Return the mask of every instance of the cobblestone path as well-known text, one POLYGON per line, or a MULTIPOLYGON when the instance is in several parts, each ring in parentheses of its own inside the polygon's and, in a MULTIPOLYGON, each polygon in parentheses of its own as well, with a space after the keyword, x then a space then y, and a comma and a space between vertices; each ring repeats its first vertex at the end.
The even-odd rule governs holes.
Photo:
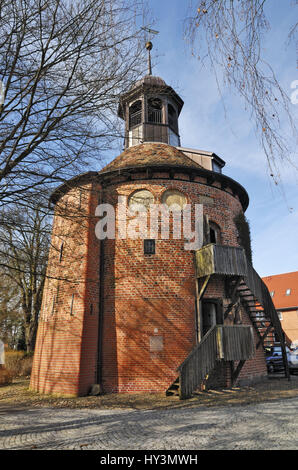
POLYGON ((276 449, 298 449, 298 398, 292 398, 253 405, 216 407, 217 408, 197 407, 176 409, 143 411, 129 410, 60 409, 44 408, 10 410, 0 407, 0 449, 35 449, 88 450, 134 450, 138 449, 155 450, 180 450, 231 449, 235 450, 248 449, 261 449, 265 450, 276 449))

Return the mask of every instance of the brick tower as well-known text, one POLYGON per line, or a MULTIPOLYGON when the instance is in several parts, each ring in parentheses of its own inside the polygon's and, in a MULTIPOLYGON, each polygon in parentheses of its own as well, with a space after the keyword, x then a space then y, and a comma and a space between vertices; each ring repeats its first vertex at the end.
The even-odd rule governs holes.
POLYGON ((79 175, 58 188, 51 196, 51 203, 55 205, 52 238, 31 379, 31 388, 41 392, 68 395, 86 395, 94 384, 99 384, 102 392, 139 392, 170 391, 179 386, 181 396, 189 395, 190 386, 224 386, 260 379, 267 374, 263 347, 267 330, 273 329, 281 340, 280 324, 242 246, 241 228, 237 222, 243 215, 248 205, 248 195, 239 183, 221 173, 225 162, 214 153, 181 147, 177 121, 184 102, 161 78, 148 74, 120 98, 119 115, 125 121, 125 150, 102 170, 79 175), (122 209, 132 208, 135 203, 142 203, 148 218, 150 204, 161 204, 167 208, 176 203, 176 213, 182 212, 186 204, 190 205, 192 222, 195 227, 195 206, 203 207, 203 226, 194 228, 203 234, 202 247, 194 250, 185 249, 186 238, 174 236, 174 214, 170 212, 168 237, 153 237, 140 229, 138 238, 126 237, 125 228, 134 219, 130 214, 124 222, 122 209), (113 208, 115 216, 114 237, 98 238, 98 222, 105 213, 98 206, 108 211, 107 207, 113 208))

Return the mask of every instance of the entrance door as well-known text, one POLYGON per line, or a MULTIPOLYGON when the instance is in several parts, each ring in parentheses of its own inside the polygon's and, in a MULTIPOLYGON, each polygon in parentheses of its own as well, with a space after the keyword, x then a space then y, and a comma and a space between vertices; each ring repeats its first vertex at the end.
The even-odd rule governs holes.
POLYGON ((217 299, 210 299, 206 300, 203 300, 202 303, 201 329, 201 338, 209 331, 209 329, 218 324, 223 324, 223 319, 222 304, 221 300, 217 299))

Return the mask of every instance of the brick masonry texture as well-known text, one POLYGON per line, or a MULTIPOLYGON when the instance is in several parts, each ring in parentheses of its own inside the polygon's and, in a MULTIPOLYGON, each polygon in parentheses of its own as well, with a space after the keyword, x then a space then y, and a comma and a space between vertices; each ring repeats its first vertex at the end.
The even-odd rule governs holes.
MULTIPOLYGON (((30 387, 41 392, 68 395, 86 395, 93 384, 98 382, 98 352, 100 348, 101 378, 103 392, 150 392, 165 391, 177 376, 177 368, 196 344, 195 321, 195 275, 194 252, 185 250, 183 239, 156 240, 156 255, 144 255, 142 239, 111 239, 103 241, 104 253, 95 234, 95 227, 98 220, 94 211, 100 201, 111 204, 116 208, 118 196, 129 196, 138 189, 147 189, 153 194, 156 203, 160 203, 164 190, 175 189, 183 193, 191 205, 204 203, 204 214, 220 227, 222 245, 238 246, 237 232, 233 219, 242 208, 240 201, 230 188, 221 189, 215 182, 211 185, 203 178, 196 177, 192 182, 182 168, 171 174, 156 170, 150 178, 146 179, 143 170, 134 174, 134 178, 127 181, 119 174, 107 186, 101 187, 100 179, 81 184, 77 183, 62 195, 56 205, 46 283, 43 299, 30 387), (100 268, 105 275, 100 280, 100 268)), ((246 361, 238 380, 249 381, 267 374, 264 353, 260 347, 254 360, 246 361)), ((211 280, 205 294, 206 298, 222 298, 227 305, 229 300, 226 296, 224 280, 218 276, 211 280)), ((221 386, 230 386, 229 364, 220 367, 211 380, 221 386)), ((249 317, 242 311, 243 323, 249 324, 249 317)), ((226 322, 232 321, 231 315, 226 322)))

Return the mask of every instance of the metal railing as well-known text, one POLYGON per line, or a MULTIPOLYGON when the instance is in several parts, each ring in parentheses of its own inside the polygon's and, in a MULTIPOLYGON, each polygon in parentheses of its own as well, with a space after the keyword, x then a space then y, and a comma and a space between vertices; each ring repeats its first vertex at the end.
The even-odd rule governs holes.
POLYGON ((135 126, 136 125, 140 124, 142 120, 142 110, 141 110, 129 115, 129 128, 131 128, 135 126))
POLYGON ((149 109, 148 112, 148 122, 151 123, 162 123, 162 110, 157 110, 149 109))

